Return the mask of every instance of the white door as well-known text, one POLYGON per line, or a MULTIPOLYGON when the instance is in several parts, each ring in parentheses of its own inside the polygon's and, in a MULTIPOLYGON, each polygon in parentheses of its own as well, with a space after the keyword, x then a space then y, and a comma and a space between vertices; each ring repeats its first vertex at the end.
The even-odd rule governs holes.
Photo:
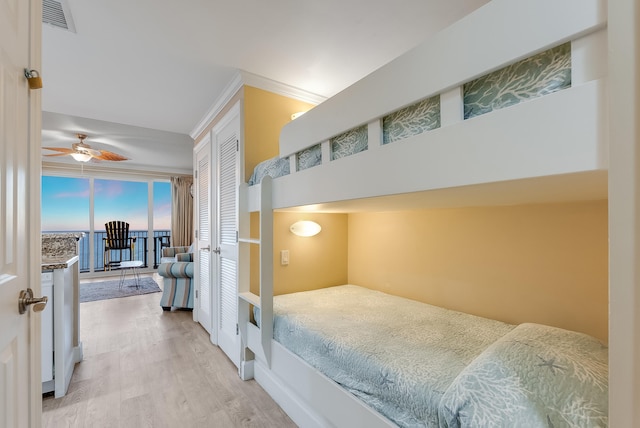
POLYGON ((0 428, 13 427, 41 426, 40 345, 40 317, 28 310, 23 315, 18 312, 18 300, 20 291, 32 287, 35 293, 40 293, 39 250, 39 168, 31 166, 33 162, 40 162, 40 102, 38 90, 30 92, 24 74, 24 68, 39 68, 40 24, 41 9, 38 1, 6 0, 0 2, 0 428))
POLYGON ((238 189, 240 169, 239 143, 240 135, 240 125, 239 104, 238 103, 226 116, 214 130, 218 176, 217 181, 218 206, 217 213, 217 246, 218 260, 216 272, 217 306, 217 331, 218 345, 238 367, 240 360, 240 344, 238 332, 237 290, 238 266, 238 189))
POLYGON ((211 226, 211 205, 212 201, 210 180, 211 176, 211 144, 209 135, 194 148, 196 185, 195 198, 197 252, 195 260, 195 277, 196 295, 194 305, 195 309, 194 314, 195 319, 212 335, 212 324, 213 319, 212 312, 212 278, 211 271, 212 263, 210 250, 212 245, 211 226))

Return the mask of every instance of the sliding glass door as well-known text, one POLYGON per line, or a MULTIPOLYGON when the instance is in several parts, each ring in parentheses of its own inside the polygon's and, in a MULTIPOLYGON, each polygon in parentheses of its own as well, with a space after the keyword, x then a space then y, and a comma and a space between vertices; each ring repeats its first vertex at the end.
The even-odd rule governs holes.
POLYGON ((132 259, 143 261, 145 267, 156 268, 161 255, 161 249, 169 244, 171 215, 171 187, 169 181, 132 181, 108 179, 42 176, 42 233, 80 231, 85 232, 85 236, 79 243, 80 267, 81 273, 88 273, 104 271, 104 253, 105 223, 114 220, 126 221, 130 226, 130 235, 137 237, 132 259))
POLYGON ((93 257, 95 270, 104 270, 104 243, 106 236, 105 223, 112 221, 121 221, 129 224, 129 237, 136 237, 133 254, 126 252, 119 254, 115 260, 139 260, 144 262, 144 267, 148 266, 147 262, 149 218, 148 200, 149 186, 147 182, 140 182, 117 180, 95 179, 93 184, 94 202, 94 243, 91 247, 97 250, 93 257))

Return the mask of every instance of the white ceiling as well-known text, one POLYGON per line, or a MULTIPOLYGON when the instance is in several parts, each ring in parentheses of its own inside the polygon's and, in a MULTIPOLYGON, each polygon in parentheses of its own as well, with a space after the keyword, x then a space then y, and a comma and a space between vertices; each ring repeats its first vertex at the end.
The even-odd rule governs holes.
MULTIPOLYGON (((169 168, 191 170, 191 139, 187 136, 241 70, 325 97, 335 94, 416 45, 431 35, 484 4, 489 0, 295 0, 186 0, 178 1, 156 0, 67 0, 76 29, 75 33, 43 25, 43 146, 70 146, 79 131, 89 134, 87 141, 93 147, 124 154, 132 160, 119 163, 128 168, 137 165, 163 170, 169 168)), ((46 160, 64 161, 69 157, 57 157, 46 160)))
MULTIPOLYGON (((192 170, 192 157, 193 141, 189 136, 184 134, 139 127, 44 111, 42 115, 42 147, 57 147, 70 148, 72 144, 78 142, 77 133, 83 133, 89 136, 84 142, 94 149, 111 151, 122 155, 130 160, 117 162, 100 162, 97 166, 104 167, 120 167, 130 169, 167 172, 173 174, 189 174, 192 170)), ((47 162, 62 163, 78 167, 78 162, 69 156, 51 157, 45 157, 58 152, 43 149, 43 160, 47 162)), ((97 165, 93 163, 83 165, 92 166, 97 165)))

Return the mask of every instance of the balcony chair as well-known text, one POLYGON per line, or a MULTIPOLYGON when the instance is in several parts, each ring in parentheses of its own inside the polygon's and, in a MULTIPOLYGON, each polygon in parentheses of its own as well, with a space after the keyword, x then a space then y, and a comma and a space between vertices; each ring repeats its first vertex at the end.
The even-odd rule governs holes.
POLYGON ((103 238, 104 242, 104 266, 105 270, 110 270, 111 267, 119 264, 122 260, 122 251, 129 251, 129 261, 133 260, 133 256, 135 247, 136 237, 129 237, 129 223, 122 221, 111 221, 106 223, 105 222, 106 237, 103 238), (115 250, 119 250, 119 260, 115 261, 111 260, 111 252, 115 250))
POLYGON ((193 309, 194 303, 194 288, 193 284, 194 268, 192 247, 173 247, 163 248, 161 263, 158 267, 158 274, 163 277, 163 293, 160 301, 160 305, 165 311, 169 311, 172 307, 186 309, 193 309))

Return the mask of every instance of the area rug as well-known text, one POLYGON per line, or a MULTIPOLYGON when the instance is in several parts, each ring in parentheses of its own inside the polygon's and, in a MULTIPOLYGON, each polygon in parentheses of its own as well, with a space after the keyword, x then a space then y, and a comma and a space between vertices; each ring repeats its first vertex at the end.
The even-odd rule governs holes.
POLYGON ((98 282, 85 283, 81 283, 79 297, 80 303, 139 295, 151 293, 160 292, 161 290, 157 283, 151 277, 141 277, 139 280, 139 286, 137 289, 133 278, 127 279, 120 289, 119 280, 114 280, 98 282))

